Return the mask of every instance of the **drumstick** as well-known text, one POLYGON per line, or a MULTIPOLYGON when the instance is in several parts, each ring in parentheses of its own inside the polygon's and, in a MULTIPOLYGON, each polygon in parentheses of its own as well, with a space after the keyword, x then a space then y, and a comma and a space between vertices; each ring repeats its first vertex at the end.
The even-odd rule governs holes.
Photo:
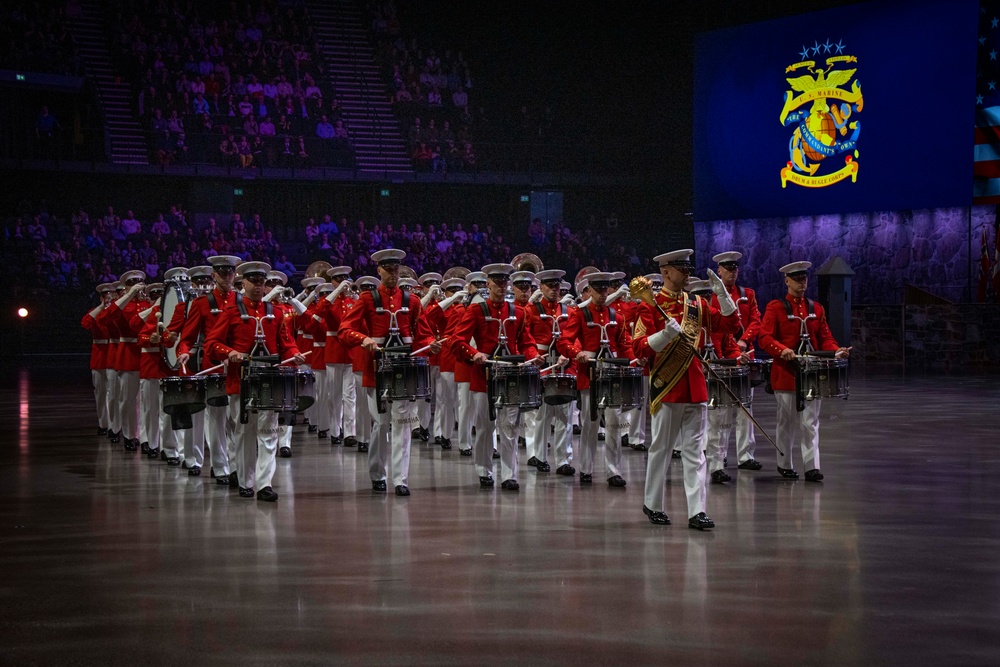
MULTIPOLYGON (((276 366, 285 364, 295 360, 294 356, 274 364, 276 366)), ((311 350, 304 353, 301 353, 303 357, 308 355, 312 353, 312 350, 311 350)))
MULTIPOLYGON (((433 343, 410 353, 410 357, 415 356, 430 349, 433 344, 433 343)), ((451 336, 445 337, 434 342, 441 342, 448 339, 451 336)))
POLYGON ((498 360, 487 359, 483 363, 489 364, 500 365, 513 366, 518 365, 513 362, 498 360))
POLYGON ((224 368, 226 366, 225 362, 215 366, 205 369, 195 374, 195 376, 201 376, 214 371, 224 368))
POLYGON ((545 368, 544 368, 539 371, 540 374, 550 371, 557 368, 561 367, 561 364, 558 363, 545 368))

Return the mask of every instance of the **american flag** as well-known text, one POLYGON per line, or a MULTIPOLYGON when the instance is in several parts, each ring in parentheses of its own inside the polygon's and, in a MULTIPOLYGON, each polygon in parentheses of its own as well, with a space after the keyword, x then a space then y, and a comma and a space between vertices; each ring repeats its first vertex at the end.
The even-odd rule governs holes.
POLYGON ((1000 0, 982 0, 980 6, 977 53, 975 152, 973 204, 1000 204, 1000 0))
POLYGON ((977 303, 986 303, 991 271, 991 263, 989 253, 989 244, 986 226, 984 225, 981 231, 981 248, 977 295, 977 303))

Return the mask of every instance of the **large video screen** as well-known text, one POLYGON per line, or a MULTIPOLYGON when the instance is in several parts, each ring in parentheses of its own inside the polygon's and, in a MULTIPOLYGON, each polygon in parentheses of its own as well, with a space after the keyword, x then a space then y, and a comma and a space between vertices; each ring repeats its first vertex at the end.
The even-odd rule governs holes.
POLYGON ((702 220, 790 216, 859 211, 928 208, 969 205, 971 194, 979 6, 978 0, 894 0, 861 4, 700 34, 696 41, 694 131, 695 219, 702 220))

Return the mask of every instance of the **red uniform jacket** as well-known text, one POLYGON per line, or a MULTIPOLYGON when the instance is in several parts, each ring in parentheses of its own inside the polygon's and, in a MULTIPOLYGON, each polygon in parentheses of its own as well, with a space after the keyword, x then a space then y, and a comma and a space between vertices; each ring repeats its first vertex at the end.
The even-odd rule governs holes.
MULTIPOLYGON (((747 345, 747 351, 753 359, 754 355, 754 346, 758 339, 761 327, 761 317, 754 290, 735 285, 727 290, 737 307, 740 322, 739 327, 733 334, 736 341, 744 341, 747 345)), ((719 302, 717 296, 713 294, 711 298, 711 305, 715 308, 719 308, 719 302)))
MULTIPOLYGON (((574 358, 579 352, 584 351, 596 353, 600 350, 601 329, 600 325, 606 325, 610 348, 612 356, 631 359, 634 357, 632 339, 627 327, 615 311, 615 324, 611 325, 610 307, 598 308, 592 303, 583 308, 574 308, 562 330, 562 335, 557 343, 557 350, 564 356, 574 358), (587 324, 585 311, 589 312, 592 324, 587 324)), ((581 391, 590 388, 588 369, 579 368, 577 375, 577 386, 581 391)))
POLYGON ((312 321, 310 309, 314 306, 315 301, 308 306, 305 312, 301 315, 293 312, 292 321, 293 329, 295 333, 296 341, 297 346, 302 354, 310 353, 307 356, 307 361, 312 367, 312 357, 319 353, 313 351, 313 336, 311 332, 307 330, 307 323, 312 321))
MULTIPOLYGON (((784 302, 791 303, 793 315, 804 318, 808 315, 806 299, 796 299, 786 294, 785 299, 773 300, 767 305, 761 327, 759 339, 760 348, 774 357, 771 373, 772 386, 775 391, 795 391, 795 372, 792 363, 781 359, 780 354, 785 348, 798 349, 801 325, 799 319, 789 320, 784 302)), ((829 328, 822 305, 812 301, 815 318, 807 320, 807 329, 814 349, 833 351, 840 349, 829 328)))
MULTIPOLYGON (((559 350, 551 348, 553 341, 553 323, 558 326, 562 338, 563 330, 570 318, 572 307, 562 304, 558 300, 553 301, 543 298, 538 301, 530 304, 525 308, 526 316, 526 326, 530 331, 535 341, 536 348, 540 355, 547 356, 547 366, 555 363, 558 358, 559 350)), ((563 373, 576 374, 575 362, 571 361, 569 365, 558 372, 563 373)))
MULTIPOLYGON (((691 361, 685 375, 662 400, 663 403, 699 403, 708 401, 707 384, 701 362, 696 358, 691 361)), ((634 346, 637 356, 654 360, 657 353, 648 345, 648 337, 657 332, 663 330, 665 320, 658 310, 645 303, 641 303, 638 307, 642 332, 635 340, 634 346)), ((703 312, 702 321, 706 328, 724 335, 733 331, 738 325, 738 316, 734 313, 725 317, 705 299, 698 297, 691 298, 703 312)), ((664 289, 654 296, 657 304, 680 324, 683 318, 683 295, 673 296, 664 289)), ((702 331, 697 342, 698 350, 704 345, 704 331, 702 331)), ((651 394, 656 392, 651 386, 651 394)))
POLYGON ((449 326, 446 330, 446 336, 450 336, 445 344, 448 348, 451 356, 454 360, 454 371, 456 383, 467 383, 471 381, 472 371, 472 364, 468 361, 455 355, 453 343, 455 339, 455 333, 464 318, 468 305, 461 303, 454 303, 448 312, 449 318, 449 326))
POLYGON ((118 354, 120 346, 119 340, 121 336, 117 322, 115 317, 112 317, 109 307, 105 307, 97 316, 97 321, 98 325, 104 328, 108 336, 108 346, 106 356, 106 368, 117 371, 119 369, 118 362, 118 354))
POLYGON ((140 379, 157 379, 174 376, 178 374, 167 366, 163 353, 162 341, 155 344, 150 342, 150 337, 159 330, 160 318, 160 306, 154 306, 153 310, 144 322, 139 322, 138 314, 134 319, 141 325, 138 337, 142 352, 140 360, 140 379))
POLYGON ((314 340, 319 340, 320 331, 325 337, 325 364, 345 364, 350 363, 347 348, 339 338, 339 332, 343 321, 355 302, 343 294, 339 294, 332 304, 325 298, 319 300, 312 318, 321 326, 312 328, 314 340))
MULTIPOLYGON (((176 349, 177 355, 190 354, 202 335, 204 340, 227 308, 235 303, 236 292, 230 290, 224 295, 217 287, 212 290, 218 309, 213 311, 207 296, 200 296, 190 303, 185 315, 185 309, 181 308, 175 309, 172 319, 167 328, 172 332, 176 333, 181 336, 176 349)), ((205 363, 203 367, 207 368, 214 364, 205 363)))
MULTIPOLYGON (((299 353, 294 341, 291 329, 287 325, 279 309, 274 308, 274 318, 265 318, 267 311, 267 303, 255 302, 241 296, 247 312, 248 317, 244 320, 235 302, 227 307, 217 319, 213 327, 207 334, 204 346, 206 358, 216 364, 225 360, 231 351, 250 353, 254 347, 257 322, 254 318, 263 318, 264 343, 271 354, 278 354, 283 360, 299 353)), ((229 364, 227 378, 227 394, 237 396, 240 392, 240 364, 229 364)))
POLYGON ((110 312, 110 316, 117 325, 120 337, 120 342, 118 354, 118 370, 124 372, 139 372, 140 350, 138 339, 139 330, 133 327, 133 318, 139 312, 145 310, 151 306, 150 301, 134 298, 125 305, 124 309, 120 308, 116 302, 112 302, 105 310, 110 312))
POLYGON ((306 359, 313 371, 326 372, 326 348, 327 344, 325 320, 315 318, 319 304, 325 300, 321 298, 312 302, 300 319, 302 323, 303 336, 308 338, 313 353, 306 359))
MULTIPOLYGON (((103 370, 108 367, 107 358, 109 346, 108 335, 108 331, 106 327, 99 323, 97 319, 88 312, 82 317, 81 326, 91 334, 93 338, 90 357, 90 370, 103 370)), ((99 318, 102 313, 98 313, 99 318)))
MULTIPOLYGON (((383 344, 389 332, 390 314, 401 310, 403 306, 403 291, 395 287, 391 291, 384 284, 377 288, 381 303, 381 308, 377 310, 373 293, 365 291, 341 323, 338 337, 349 349, 360 345, 366 337, 373 338, 379 345, 383 344)), ((404 343, 412 344, 417 331, 421 310, 420 300, 413 294, 409 292, 409 312, 397 315, 397 326, 404 343)), ((373 362, 364 368, 363 386, 375 388, 375 368, 373 362)))
MULTIPOLYGON (((449 323, 448 314, 454 306, 449 307, 448 311, 442 310, 438 302, 434 301, 424 308, 418 323, 418 330, 416 347, 424 347, 445 336, 449 323)), ((442 371, 449 372, 454 372, 454 358, 449 346, 443 344, 441 353, 430 355, 429 364, 439 366, 442 371)))
MULTIPOLYGON (((479 350, 491 356, 498 347, 500 330, 501 325, 507 338, 507 347, 511 355, 524 354, 526 361, 539 356, 529 329, 524 326, 525 313, 521 307, 503 302, 498 304, 488 299, 485 304, 489 311, 491 320, 487 320, 481 303, 473 303, 468 306, 452 338, 447 341, 457 359, 470 362, 479 350), (474 338, 478 347, 472 347, 469 343, 474 338)), ((486 370, 484 365, 475 364, 471 366, 470 390, 478 392, 487 392, 486 370)))

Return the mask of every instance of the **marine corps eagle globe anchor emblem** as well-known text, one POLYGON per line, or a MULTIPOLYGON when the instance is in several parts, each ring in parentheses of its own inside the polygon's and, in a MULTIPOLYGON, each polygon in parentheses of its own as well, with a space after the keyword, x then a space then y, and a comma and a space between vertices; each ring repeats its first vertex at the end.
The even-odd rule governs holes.
POLYGON ((861 126, 857 117, 864 107, 860 83, 855 77, 858 60, 856 56, 842 55, 843 43, 832 44, 828 41, 824 44, 817 43, 812 47, 803 47, 802 61, 786 67, 785 74, 799 73, 786 79, 791 89, 785 92, 784 104, 779 120, 784 127, 794 128, 789 144, 789 160, 780 173, 783 189, 790 183, 810 188, 828 187, 849 177, 856 183, 859 168, 857 144, 861 126), (807 60, 809 55, 816 56, 822 53, 836 53, 819 62, 815 59, 807 60), (841 155, 845 157, 842 165, 835 158, 841 155))

